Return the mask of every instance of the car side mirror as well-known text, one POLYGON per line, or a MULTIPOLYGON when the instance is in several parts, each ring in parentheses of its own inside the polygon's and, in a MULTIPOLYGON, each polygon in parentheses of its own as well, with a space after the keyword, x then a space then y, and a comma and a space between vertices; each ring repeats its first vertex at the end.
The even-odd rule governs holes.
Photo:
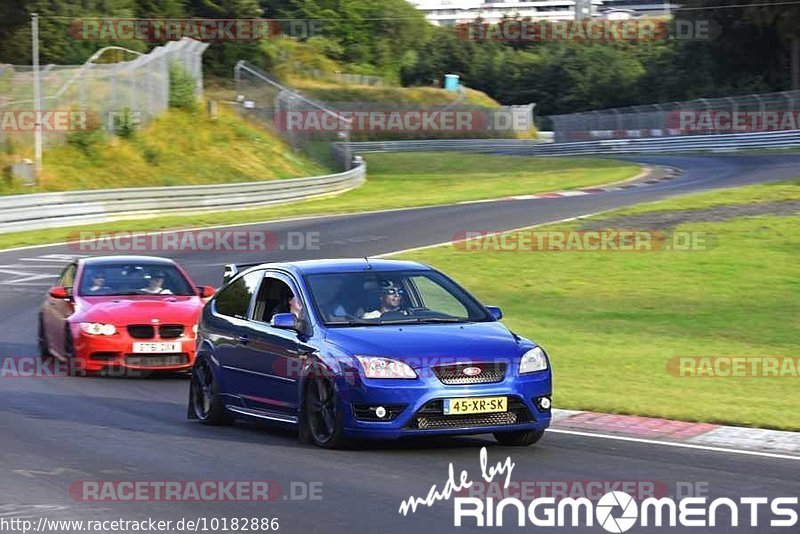
POLYGON ((60 286, 56 286, 49 289, 49 294, 52 298, 59 299, 69 299, 71 296, 69 291, 66 287, 60 286))
POLYGON ((200 286, 196 289, 198 290, 198 294, 202 299, 213 297, 215 293, 215 288, 211 286, 200 286))
POLYGON ((272 318, 270 323, 272 327, 282 329, 295 330, 299 330, 299 325, 296 316, 292 313, 276 313, 272 318))
POLYGON ((486 306, 486 308, 494 319, 498 321, 502 319, 503 316, 501 308, 496 306, 486 306))

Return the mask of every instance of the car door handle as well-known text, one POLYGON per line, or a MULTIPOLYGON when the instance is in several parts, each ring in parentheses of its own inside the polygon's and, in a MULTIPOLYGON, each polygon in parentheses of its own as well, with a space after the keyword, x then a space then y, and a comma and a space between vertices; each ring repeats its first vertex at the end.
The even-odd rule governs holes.
POLYGON ((237 337, 237 341, 241 344, 245 345, 249 343, 250 341, 248 336, 244 335, 240 335, 238 336, 237 337))

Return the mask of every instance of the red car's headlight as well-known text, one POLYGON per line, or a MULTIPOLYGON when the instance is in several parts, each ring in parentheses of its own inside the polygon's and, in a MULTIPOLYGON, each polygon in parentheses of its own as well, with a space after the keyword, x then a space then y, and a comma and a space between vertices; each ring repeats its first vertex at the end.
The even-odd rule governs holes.
POLYGON ((82 331, 87 334, 92 335, 102 335, 107 336, 114 335, 117 331, 115 326, 111 324, 82 322, 80 325, 82 331))

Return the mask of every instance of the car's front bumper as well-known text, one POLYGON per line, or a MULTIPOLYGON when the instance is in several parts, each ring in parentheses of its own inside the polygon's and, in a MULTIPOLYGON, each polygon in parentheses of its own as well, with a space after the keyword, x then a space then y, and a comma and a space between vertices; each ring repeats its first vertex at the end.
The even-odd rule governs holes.
POLYGON ((542 410, 537 404, 538 399, 551 396, 552 390, 551 375, 549 371, 520 375, 510 372, 501 382, 481 384, 459 385, 445 385, 433 374, 413 380, 373 379, 350 381, 343 379, 338 381, 339 399, 344 421, 344 431, 347 436, 354 437, 382 439, 394 439, 405 436, 471 434, 543 429, 549 426, 551 418, 551 409, 542 410), (508 396, 509 406, 506 412, 465 416, 444 415, 441 410, 441 400, 451 398, 478 397, 493 397, 508 396), (399 410, 391 421, 364 420, 364 407, 386 406, 390 415, 399 410))
POLYGON ((76 373, 118 370, 123 373, 129 371, 179 371, 191 369, 195 358, 195 339, 190 326, 186 327, 188 333, 178 338, 170 339, 137 339, 130 336, 123 328, 119 328, 116 334, 109 336, 91 335, 83 333, 78 326, 72 325, 75 358, 74 362, 76 373), (172 353, 135 353, 134 342, 162 342, 181 342, 180 351, 172 353))

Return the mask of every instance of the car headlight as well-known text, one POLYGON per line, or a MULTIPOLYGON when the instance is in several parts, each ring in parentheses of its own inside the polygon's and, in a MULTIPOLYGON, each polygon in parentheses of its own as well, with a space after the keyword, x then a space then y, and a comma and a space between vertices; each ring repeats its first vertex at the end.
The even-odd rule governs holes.
POLYGON ((367 378, 406 379, 416 379, 417 375, 413 369, 405 363, 400 361, 388 358, 382 357, 356 356, 362 367, 367 378))
POLYGON ((87 334, 94 335, 104 335, 108 336, 112 335, 116 333, 116 327, 111 324, 99 323, 95 323, 82 322, 80 325, 83 332, 87 334))
POLYGON ((524 354, 521 359, 519 367, 519 372, 520 374, 546 370, 548 367, 547 359, 543 350, 539 347, 535 347, 524 354))

